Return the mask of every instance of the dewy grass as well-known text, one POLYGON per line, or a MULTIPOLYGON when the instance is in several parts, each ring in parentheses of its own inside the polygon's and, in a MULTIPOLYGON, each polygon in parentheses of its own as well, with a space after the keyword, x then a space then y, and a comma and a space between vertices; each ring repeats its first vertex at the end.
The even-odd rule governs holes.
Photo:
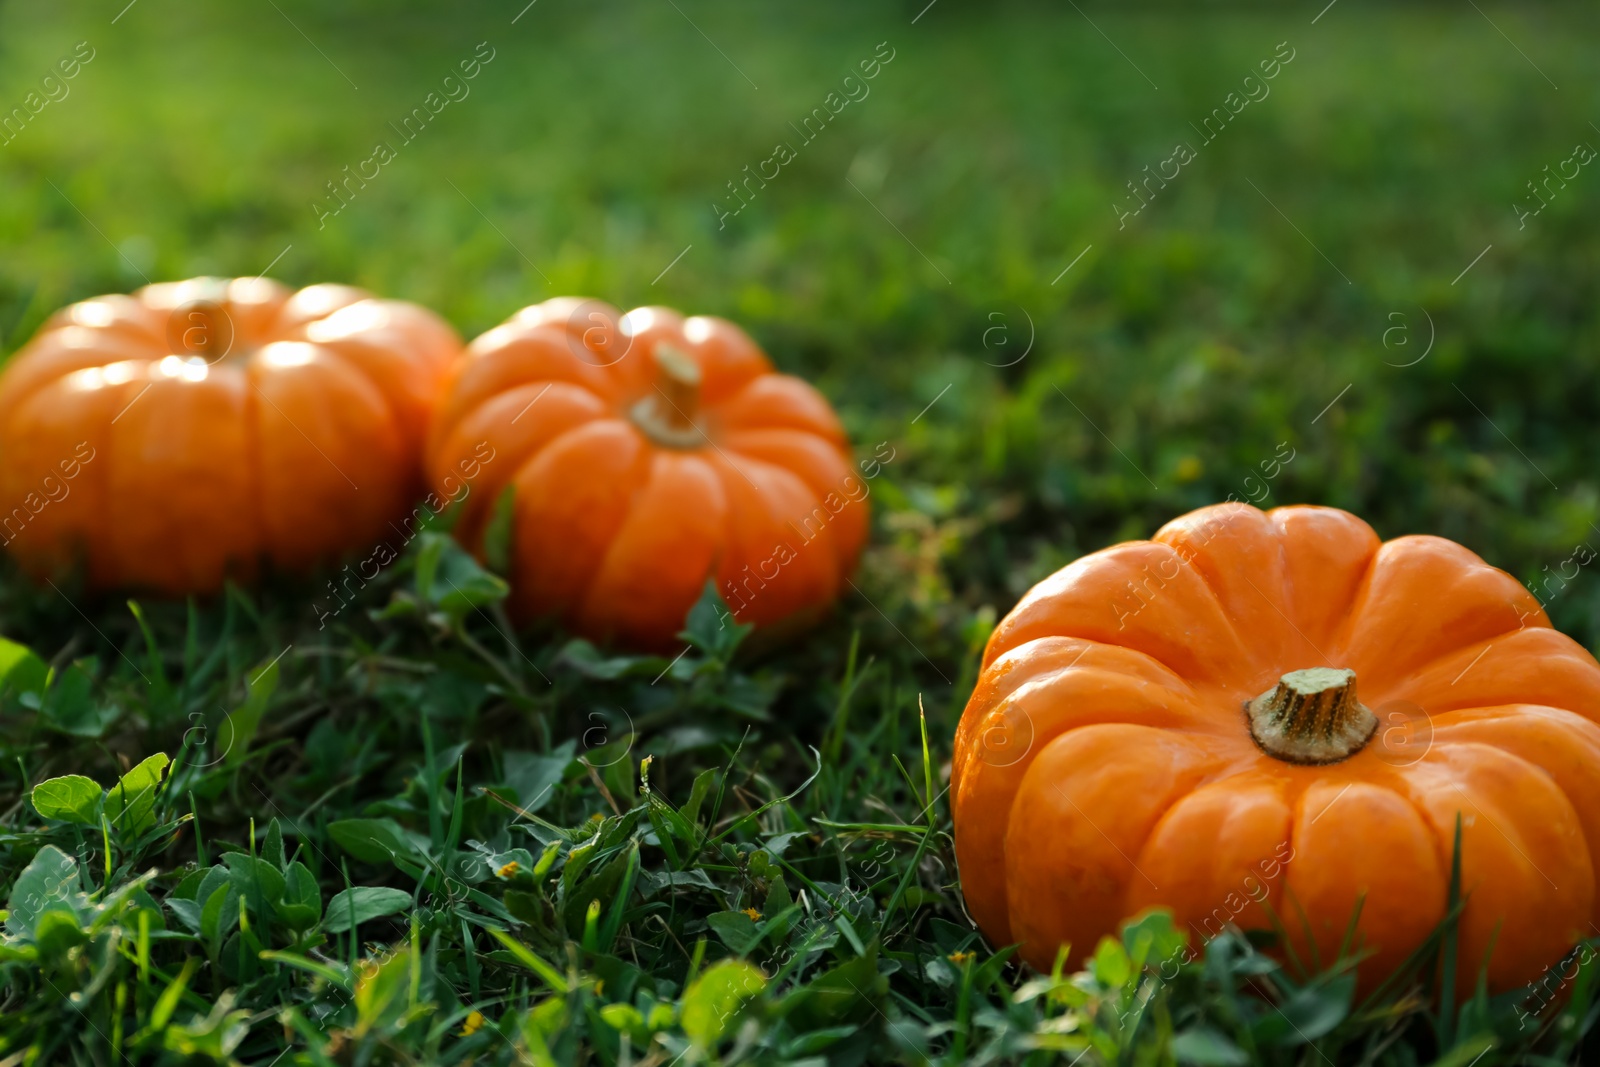
MULTIPOLYGON (((349 665, 311 686, 325 654, 287 658, 270 717, 239 762, 222 770, 194 746, 148 787, 136 768, 92 787, 132 816, 113 823, 97 810, 93 838, 77 833, 87 809, 41 778, 60 748, 39 720, 15 753, 48 820, 13 804, 5 844, 13 874, 0 965, 6 987, 0 1051, 45 1063, 119 1054, 137 1062, 194 1057, 246 1062, 558 1062, 716 1056, 774 1062, 817 1054, 853 1061, 1245 1062, 1405 1062, 1401 1054, 1502 1062, 1543 1047, 1579 1048, 1594 994, 1592 953, 1574 967, 1571 998, 1534 1030, 1518 1029, 1523 994, 1451 1006, 1453 929, 1463 893, 1455 876, 1447 920, 1386 991, 1354 1004, 1355 940, 1297 977, 1232 927, 1193 953, 1163 913, 1144 915, 1098 947, 1086 972, 1033 979, 982 944, 959 907, 938 737, 925 713, 893 731, 846 732, 839 757, 800 777, 795 740, 774 732, 771 667, 742 661, 717 626, 719 607, 708 589, 664 698, 682 710, 675 747, 632 735, 530 755, 510 716, 572 721, 574 711, 650 685, 665 658, 600 656, 583 642, 554 643, 522 671, 552 679, 519 709, 494 668, 429 619, 428 605, 351 643, 349 665), (279 738, 269 723, 294 720, 294 700, 327 706, 319 724, 279 738), (207 864, 194 812, 205 806, 209 823, 220 862, 207 864), (308 818, 294 814, 333 789, 334 798, 308 818), (698 738, 708 721, 737 729, 698 738)), ((221 606, 185 612, 152 606, 144 620, 159 657, 181 633, 238 666, 191 699, 245 698, 257 636, 228 636, 221 606)), ((101 678, 101 689, 126 702, 112 740, 186 725, 185 707, 157 710, 128 670, 101 678)), ((837 707, 860 680, 841 662, 837 684, 821 684, 817 707, 837 707)), ((257 616, 270 633, 279 611, 269 604, 257 616)), ((909 703, 907 689, 890 686, 885 700, 909 703)), ((389 595, 414 594, 397 578, 389 595)))

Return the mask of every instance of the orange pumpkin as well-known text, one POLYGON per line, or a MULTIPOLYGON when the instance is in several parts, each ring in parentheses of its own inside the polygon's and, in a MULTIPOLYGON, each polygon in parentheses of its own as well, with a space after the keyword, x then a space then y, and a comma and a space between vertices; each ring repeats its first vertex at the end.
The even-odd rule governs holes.
POLYGON ((1048 969, 1062 944, 1080 961, 1125 918, 1153 906, 1169 907, 1197 945, 1228 924, 1265 929, 1276 912, 1301 960, 1333 960, 1359 900, 1363 986, 1389 973, 1444 919, 1458 816, 1465 909, 1460 925, 1459 973, 1466 988, 1486 959, 1491 990, 1529 982, 1597 927, 1596 863, 1600 838, 1600 666, 1583 648, 1551 627, 1538 602, 1514 579, 1448 539, 1409 535, 1384 544, 1360 518, 1332 508, 1217 505, 1180 517, 1147 541, 1127 542, 1080 559, 1036 586, 995 629, 957 734, 952 783, 958 861, 968 908, 993 943, 1013 943, 1033 966, 1048 969))
POLYGON ((29 572, 51 578, 82 557, 91 586, 143 588, 170 595, 212 592, 229 576, 249 579, 263 557, 282 570, 301 571, 378 540, 420 487, 421 448, 437 390, 461 343, 449 326, 425 309, 340 285, 319 285, 294 292, 271 280, 201 278, 91 299, 58 311, 0 375, 0 537, 29 572))
POLYGON ((520 618, 559 617, 580 634, 667 650, 711 577, 738 620, 768 627, 803 625, 829 606, 843 586, 866 537, 866 485, 852 467, 848 443, 834 411, 813 386, 777 372, 745 332, 721 318, 681 316, 668 308, 641 308, 624 315, 597 301, 560 297, 525 310, 471 342, 433 427, 429 467, 436 489, 450 495, 462 472, 475 473, 456 529, 464 544, 482 556, 485 527, 504 488, 512 487, 510 558, 513 612, 520 618), (472 459, 487 441, 495 458, 480 467, 472 459))

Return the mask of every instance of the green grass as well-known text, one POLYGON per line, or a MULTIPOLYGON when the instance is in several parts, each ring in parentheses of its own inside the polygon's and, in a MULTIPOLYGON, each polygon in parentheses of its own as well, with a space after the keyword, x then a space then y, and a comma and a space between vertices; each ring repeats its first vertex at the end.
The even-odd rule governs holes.
MULTIPOLYGON (((1356 1003, 1345 963, 1312 975, 1274 964, 1233 934, 1187 963, 1158 917, 1103 945, 1085 975, 1032 976, 977 939, 961 908, 944 794, 951 736, 989 628, 1031 584, 1067 561, 1227 496, 1350 507, 1388 537, 1419 531, 1451 536, 1532 584, 1600 537, 1600 221, 1591 166, 1521 230, 1511 205, 1581 140, 1600 147, 1593 5, 1367 5, 1207 5, 935 5, 533 4, 377 5, 250 4, 192 9, 145 0, 77 9, 0 2, 0 115, 85 40, 95 56, 0 154, 0 347, 12 352, 63 302, 203 272, 346 281, 435 307, 470 337, 525 304, 566 292, 730 316, 835 401, 863 455, 893 455, 873 484, 874 534, 854 595, 799 643, 755 656, 705 627, 676 666, 505 627, 485 578, 478 609, 437 602, 415 575, 423 538, 326 631, 317 629, 310 582, 189 605, 61 595, 0 575, 0 633, 37 653, 12 671, 0 716, 0 882, 11 908, 0 958, 0 1064, 460 1062, 916 1062, 1505 1064, 1591 1060, 1595 971, 1587 962, 1531 1024, 1526 996, 1431 1004, 1432 957, 1377 1003, 1356 1003), (312 203, 485 40, 495 58, 344 210, 319 229, 312 203), (711 208, 883 41, 895 54, 870 87, 721 229, 711 208), (1295 58, 1210 145, 1192 130, 1282 41, 1295 58), (1111 205, 1183 140, 1199 155, 1124 229, 1111 205), (53 785, 55 820, 39 815, 29 791, 66 774, 94 781, 53 785), (170 757, 159 785, 142 791, 142 760, 170 757)), ((1585 569, 1537 588, 1557 625, 1592 649, 1600 643, 1600 583, 1585 569)))

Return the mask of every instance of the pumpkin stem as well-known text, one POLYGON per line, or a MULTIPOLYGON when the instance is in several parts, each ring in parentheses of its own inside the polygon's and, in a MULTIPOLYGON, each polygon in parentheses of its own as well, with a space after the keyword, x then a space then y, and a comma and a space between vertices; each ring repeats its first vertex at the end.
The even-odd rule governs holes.
POLYGON ((656 361, 658 369, 657 387, 661 395, 663 414, 669 424, 680 429, 691 429, 698 406, 701 378, 700 368, 688 355, 668 345, 662 344, 656 348, 656 361))
POLYGON ((654 352, 658 375, 653 391, 638 402, 630 414, 637 427, 659 445, 676 448, 694 448, 703 444, 704 436, 694 420, 698 412, 702 377, 699 365, 687 354, 667 344, 658 344, 654 352))
POLYGON ((198 356, 210 363, 225 354, 232 341, 232 324, 223 305, 227 298, 228 281, 221 278, 204 279, 201 296, 181 309, 182 319, 179 345, 184 355, 198 356), (228 336, 224 338, 222 331, 226 324, 228 336))
POLYGON ((185 354, 200 357, 212 363, 214 352, 222 347, 218 342, 220 305, 209 301, 199 301, 186 308, 187 323, 182 335, 185 354))
POLYGON ((1341 761, 1355 754, 1369 742, 1379 724, 1376 715, 1356 700, 1356 672, 1346 669, 1320 667, 1286 672, 1275 687, 1244 704, 1251 735, 1262 750, 1283 761, 1301 764, 1327 764, 1341 761))

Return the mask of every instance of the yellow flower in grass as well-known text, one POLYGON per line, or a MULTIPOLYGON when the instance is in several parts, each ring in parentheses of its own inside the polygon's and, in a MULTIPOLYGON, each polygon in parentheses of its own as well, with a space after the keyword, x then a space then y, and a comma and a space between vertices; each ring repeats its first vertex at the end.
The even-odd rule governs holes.
POLYGON ((485 1016, 477 1010, 473 1010, 468 1015, 459 1033, 460 1037, 469 1037, 482 1028, 486 1021, 485 1016))
POLYGON ((743 914, 747 915, 752 921, 760 921, 763 917, 761 912, 752 907, 750 908, 743 909, 743 914))
POLYGON ((521 868, 519 862, 515 860, 511 860, 499 868, 496 873, 498 877, 504 879, 513 877, 521 868))

